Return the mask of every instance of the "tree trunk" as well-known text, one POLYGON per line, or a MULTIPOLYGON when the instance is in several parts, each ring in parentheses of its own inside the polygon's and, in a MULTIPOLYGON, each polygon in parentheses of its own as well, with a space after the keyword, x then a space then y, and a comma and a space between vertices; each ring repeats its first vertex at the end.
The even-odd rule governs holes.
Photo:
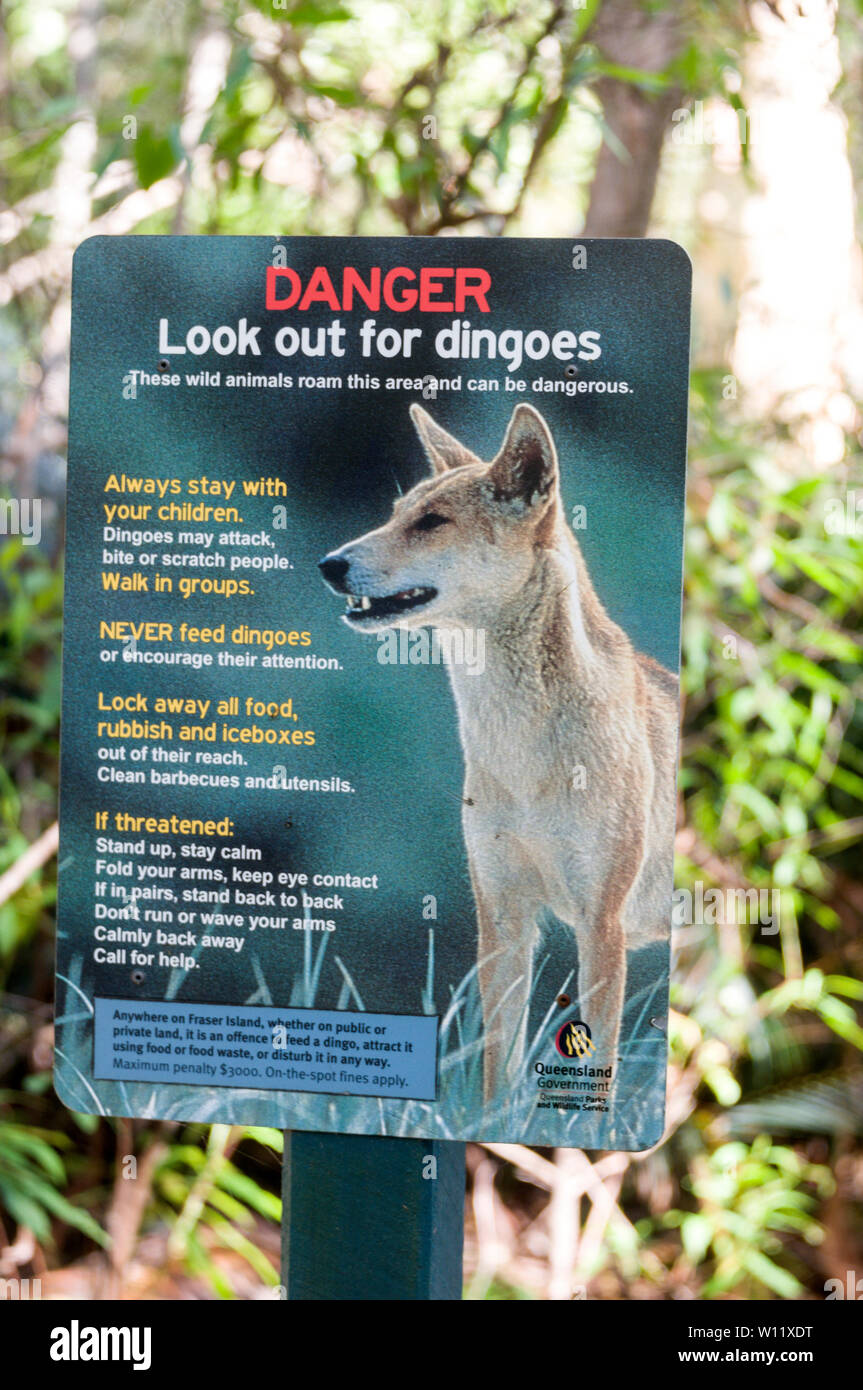
MULTIPOLYGON (((599 153, 583 235, 588 236, 640 237, 646 234, 654 194, 664 136, 668 122, 681 97, 675 87, 658 93, 646 93, 631 83, 603 76, 595 86, 603 107, 605 121, 613 137, 627 150, 628 160, 604 140, 599 153)), ((663 73, 679 53, 683 42, 683 25, 675 6, 652 14, 643 9, 639 0, 605 0, 590 35, 608 62, 652 73, 663 73)))

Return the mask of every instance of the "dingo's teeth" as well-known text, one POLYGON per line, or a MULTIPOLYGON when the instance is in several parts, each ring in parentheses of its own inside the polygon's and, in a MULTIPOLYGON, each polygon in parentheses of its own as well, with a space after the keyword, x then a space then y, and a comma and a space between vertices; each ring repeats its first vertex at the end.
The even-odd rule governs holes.
POLYGON ((388 595, 378 595, 374 596, 345 594, 346 605, 345 618, 355 623, 362 623, 366 618, 374 620, 397 615, 427 604, 436 597, 436 589, 417 586, 388 595))

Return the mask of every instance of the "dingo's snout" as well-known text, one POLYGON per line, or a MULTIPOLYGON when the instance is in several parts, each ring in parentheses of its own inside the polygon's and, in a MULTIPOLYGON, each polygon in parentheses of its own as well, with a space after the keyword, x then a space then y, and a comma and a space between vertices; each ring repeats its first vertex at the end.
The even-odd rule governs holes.
POLYGON ((350 566, 350 562, 334 552, 325 556, 318 562, 318 566, 325 581, 333 590, 339 593, 345 593, 347 589, 346 581, 350 566))

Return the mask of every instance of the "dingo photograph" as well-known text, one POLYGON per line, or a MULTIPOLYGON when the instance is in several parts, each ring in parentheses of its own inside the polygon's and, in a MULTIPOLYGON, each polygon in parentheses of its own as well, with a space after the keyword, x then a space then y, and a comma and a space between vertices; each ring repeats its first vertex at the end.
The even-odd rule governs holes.
POLYGON ((570 929, 579 960, 574 1004, 590 1030, 594 1059, 616 1070, 629 950, 669 937, 678 709, 676 676, 636 650, 603 608, 561 504, 557 447, 540 412, 528 404, 516 406, 495 459, 485 463, 414 403, 410 411, 433 474, 395 502, 392 516, 383 526, 336 549, 319 562, 324 580, 348 602, 344 620, 358 632, 376 633, 390 626, 484 631, 486 664, 479 679, 448 662, 465 764, 462 820, 478 921, 478 973, 484 1028, 484 1094, 490 1101, 521 1080, 525 1056, 534 955, 541 915, 547 909, 570 929))

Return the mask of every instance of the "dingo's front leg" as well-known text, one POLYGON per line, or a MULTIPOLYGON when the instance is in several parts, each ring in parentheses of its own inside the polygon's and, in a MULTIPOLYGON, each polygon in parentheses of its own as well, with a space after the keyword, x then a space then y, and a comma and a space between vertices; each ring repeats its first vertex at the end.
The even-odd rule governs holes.
POLYGON ((532 898, 526 895, 524 880, 520 881, 502 855, 472 836, 469 845, 469 860, 478 918, 478 974, 484 1030, 484 1095, 486 1100, 501 1096, 516 1082, 524 1062, 532 977, 532 961, 536 930, 536 908, 532 898))
POLYGON ((574 922, 579 958, 578 1000, 581 1018, 590 1027, 594 1049, 591 1057, 599 1066, 613 1066, 612 1088, 618 1072, 618 1050, 626 988, 627 955, 624 916, 630 895, 634 892, 643 860, 651 785, 650 768, 633 763, 631 783, 640 793, 640 799, 634 794, 627 810, 619 807, 616 822, 617 837, 606 839, 606 857, 591 897, 586 903, 584 914, 574 922))
POLYGON ((524 1062, 531 988, 535 925, 533 918, 525 918, 518 923, 479 910, 479 964, 478 973, 484 1028, 484 1099, 503 1098, 507 1090, 515 1085, 524 1062))
POLYGON ((602 1066, 612 1065, 617 1071, 617 1052, 625 992, 626 970, 626 951, 624 930, 619 910, 602 914, 594 926, 577 931, 579 955, 578 996, 580 1017, 589 1025, 595 1050, 591 1055, 591 1060, 602 1066))

